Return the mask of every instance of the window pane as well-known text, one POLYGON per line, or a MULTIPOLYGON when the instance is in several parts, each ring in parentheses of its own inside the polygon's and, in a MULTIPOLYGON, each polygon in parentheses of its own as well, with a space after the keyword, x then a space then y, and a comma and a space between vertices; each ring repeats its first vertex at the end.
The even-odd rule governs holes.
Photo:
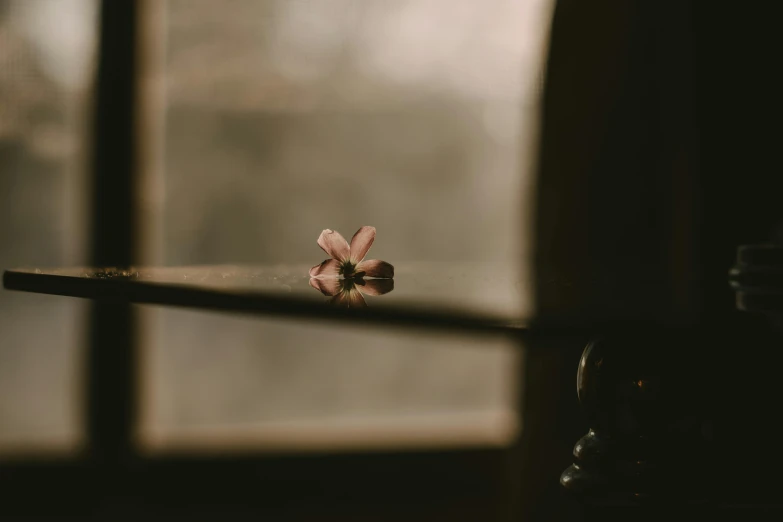
POLYGON ((143 440, 150 449, 183 450, 194 448, 224 449, 228 447, 306 450, 393 447, 436 447, 460 445, 503 445, 516 433, 516 421, 509 407, 516 399, 514 378, 519 356, 508 339, 486 339, 481 343, 464 336, 390 332, 382 329, 347 328, 320 324, 299 324, 292 320, 259 319, 177 310, 162 310, 154 320, 153 349, 147 351, 147 391, 143 440))
MULTIPOLYGON (((0 173, 0 267, 65 265, 83 261, 83 217, 79 211, 83 206, 84 124, 95 42, 95 2, 91 0, 0 0, 0 173)), ((71 299, 0 291, 0 454, 31 450, 70 450, 81 442, 79 379, 83 319, 81 305, 71 299)))
MULTIPOLYGON (((160 216, 154 236, 161 239, 155 260, 169 264, 246 263, 318 263, 325 257, 314 242, 323 228, 333 228, 349 236, 362 225, 374 225, 379 232, 370 257, 391 261, 492 261, 524 272, 526 175, 535 134, 537 95, 549 4, 547 0, 486 1, 420 0, 243 0, 225 5, 209 1, 168 0, 165 25, 165 131, 160 216)), ((148 405, 144 429, 164 437, 231 424, 253 426, 259 434, 274 421, 354 422, 356 418, 403 419, 477 415, 487 421, 513 408, 512 354, 501 344, 485 350, 486 341, 359 331, 232 318, 179 311, 160 311, 148 333, 148 405)))

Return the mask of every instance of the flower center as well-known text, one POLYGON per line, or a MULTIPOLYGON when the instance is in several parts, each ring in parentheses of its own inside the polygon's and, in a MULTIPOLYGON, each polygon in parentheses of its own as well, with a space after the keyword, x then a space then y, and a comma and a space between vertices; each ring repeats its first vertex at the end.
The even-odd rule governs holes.
POLYGON ((364 272, 357 272, 356 269, 357 265, 349 261, 344 261, 341 265, 339 272, 343 277, 348 278, 352 278, 356 277, 361 278, 364 274, 364 272))
POLYGON ((344 261, 340 268, 340 274, 347 278, 353 276, 355 272, 356 265, 355 265, 349 261, 344 261))

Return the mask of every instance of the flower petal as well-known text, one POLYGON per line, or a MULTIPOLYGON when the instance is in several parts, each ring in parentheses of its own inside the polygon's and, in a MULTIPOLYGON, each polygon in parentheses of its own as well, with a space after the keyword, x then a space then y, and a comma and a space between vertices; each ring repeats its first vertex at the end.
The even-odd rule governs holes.
POLYGON ((333 306, 340 307, 347 307, 347 301, 344 302, 344 296, 340 293, 328 300, 328 304, 333 306))
POLYGON ((384 261, 376 260, 367 260, 358 264, 355 270, 356 274, 364 272, 364 277, 383 278, 394 278, 394 267, 390 264, 384 261))
POLYGON ((339 261, 345 261, 349 259, 350 255, 350 248, 347 242, 340 233, 330 229, 325 229, 322 232, 317 241, 318 245, 329 255, 333 258, 339 261))
POLYGON ((367 305, 361 293, 355 289, 344 290, 328 301, 331 305, 349 308, 365 308, 367 305))
POLYGON ((369 226, 363 226, 353 235, 350 245, 350 259, 354 264, 358 264, 363 260, 373 243, 376 235, 376 228, 369 226))
POLYGON ((363 294, 375 296, 382 295, 392 291, 394 288, 394 279, 370 279, 364 282, 364 285, 357 285, 357 287, 363 294))
POLYGON ((309 274, 311 278, 339 278, 340 262, 335 259, 328 259, 310 269, 309 274))
POLYGON ((360 291, 356 289, 347 292, 349 304, 349 308, 366 308, 367 304, 360 291))
POLYGON ((310 286, 321 292, 323 295, 330 296, 336 296, 342 289, 341 281, 336 278, 312 278, 309 280, 310 286))

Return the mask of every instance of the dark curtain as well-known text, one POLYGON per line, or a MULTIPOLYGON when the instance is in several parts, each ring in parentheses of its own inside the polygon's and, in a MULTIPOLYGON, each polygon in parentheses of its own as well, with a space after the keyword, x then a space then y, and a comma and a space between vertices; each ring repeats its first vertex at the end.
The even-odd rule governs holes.
MULTIPOLYGON (((660 347, 674 366, 686 351, 695 363, 682 370, 707 397, 703 414, 709 421, 712 458, 704 476, 715 474, 713 492, 726 492, 734 500, 774 501, 775 468, 780 465, 774 428, 781 397, 778 382, 783 344, 762 318, 736 312, 727 277, 738 245, 782 239, 783 209, 779 150, 781 34, 769 6, 703 1, 645 1, 585 2, 562 0, 555 8, 545 88, 537 186, 537 213, 535 249, 536 293, 540 320, 567 324, 622 320, 697 326, 700 340, 685 348, 674 339, 660 347)), ((563 407, 553 399, 552 408, 563 407)))
POLYGON ((557 3, 553 24, 545 92, 539 165, 536 242, 537 296, 541 314, 587 313, 644 315, 715 316, 734 309, 725 281, 738 244, 762 242, 781 235, 783 208, 778 155, 781 83, 777 76, 782 41, 770 12, 716 2, 663 1, 581 2, 566 0, 557 3))

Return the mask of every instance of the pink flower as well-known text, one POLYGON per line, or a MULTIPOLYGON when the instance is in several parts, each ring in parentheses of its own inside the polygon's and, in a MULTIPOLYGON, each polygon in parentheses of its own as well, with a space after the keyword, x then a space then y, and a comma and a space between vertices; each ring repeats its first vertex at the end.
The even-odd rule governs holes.
POLYGON ((394 278, 394 267, 387 262, 376 260, 363 260, 374 241, 376 233, 376 228, 369 226, 363 226, 353 236, 350 244, 336 231, 329 229, 324 229, 318 239, 317 243, 331 258, 311 268, 309 273, 311 278, 337 278, 341 275, 346 278, 394 278))
POLYGON ((381 295, 392 291, 394 287, 394 283, 393 279, 373 279, 365 280, 360 277, 355 278, 342 279, 332 278, 310 278, 310 285, 324 295, 332 297, 329 301, 329 304, 350 308, 363 308, 367 306, 365 301, 363 295, 370 295, 374 296, 381 295))

